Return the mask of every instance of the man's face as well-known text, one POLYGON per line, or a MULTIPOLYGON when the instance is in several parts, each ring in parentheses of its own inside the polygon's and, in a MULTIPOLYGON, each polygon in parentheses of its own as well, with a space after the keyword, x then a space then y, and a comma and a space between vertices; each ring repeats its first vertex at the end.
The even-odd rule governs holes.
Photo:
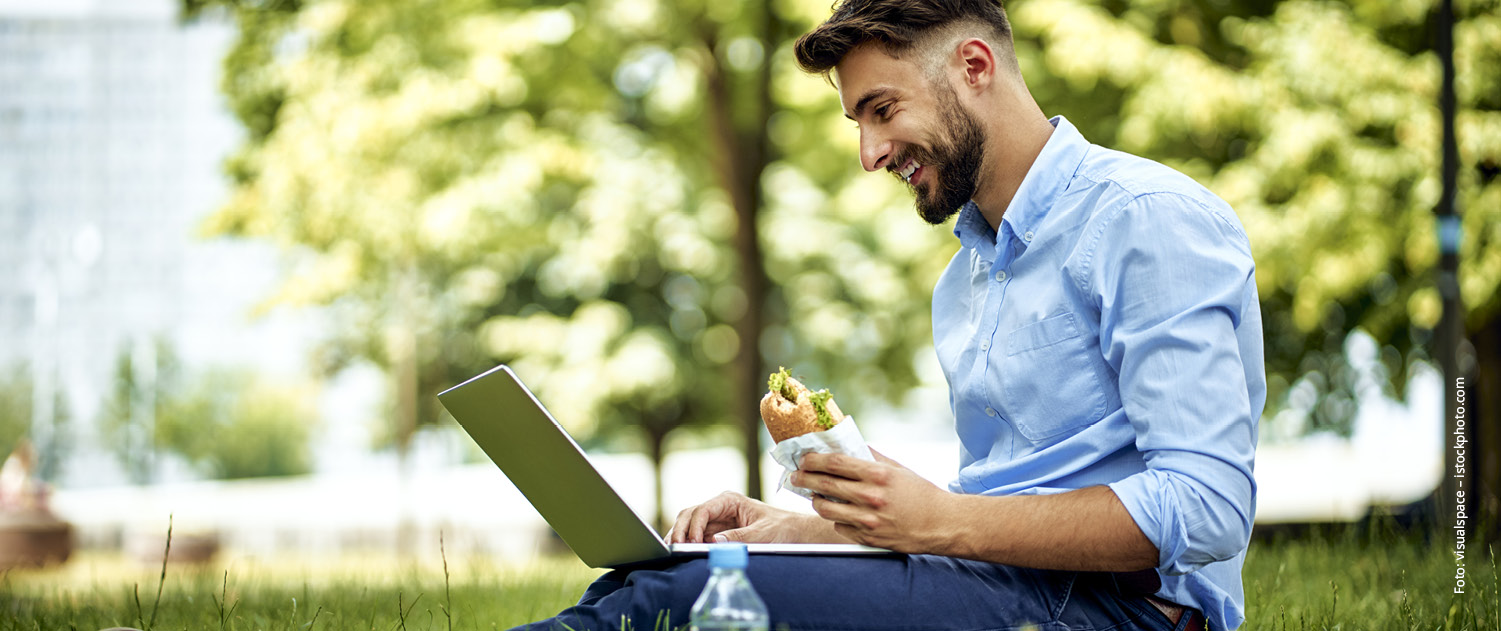
POLYGON ((860 159, 866 171, 885 169, 904 180, 914 192, 918 214, 929 223, 941 225, 976 194, 986 135, 976 118, 960 103, 952 87, 941 79, 930 80, 913 61, 894 59, 874 45, 864 45, 850 52, 835 70, 845 115, 859 124, 861 139, 860 159))

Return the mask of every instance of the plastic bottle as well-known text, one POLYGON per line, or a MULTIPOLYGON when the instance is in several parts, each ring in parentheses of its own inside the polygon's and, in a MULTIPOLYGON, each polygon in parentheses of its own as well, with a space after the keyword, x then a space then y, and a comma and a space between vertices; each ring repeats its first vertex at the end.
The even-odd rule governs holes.
POLYGON ((711 545, 709 557, 710 575, 703 591, 690 611, 690 631, 769 631, 769 614, 764 602, 755 592, 744 572, 749 559, 745 544, 730 543, 711 545))

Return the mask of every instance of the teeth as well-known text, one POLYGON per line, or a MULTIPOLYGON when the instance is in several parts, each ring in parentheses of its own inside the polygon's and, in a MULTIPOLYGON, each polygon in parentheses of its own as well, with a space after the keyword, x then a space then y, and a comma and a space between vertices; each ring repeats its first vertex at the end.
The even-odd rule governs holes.
POLYGON ((909 181, 913 173, 921 166, 914 162, 909 162, 906 168, 905 168, 900 172, 900 176, 905 180, 909 181))

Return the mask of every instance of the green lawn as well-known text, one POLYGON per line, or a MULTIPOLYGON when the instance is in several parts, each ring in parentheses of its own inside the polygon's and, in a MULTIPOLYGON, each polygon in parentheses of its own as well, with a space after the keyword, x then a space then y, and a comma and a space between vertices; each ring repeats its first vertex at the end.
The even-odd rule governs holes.
MULTIPOLYGON (((1456 565, 1452 538, 1436 537, 1427 545, 1415 536, 1376 535, 1350 530, 1339 533, 1315 533, 1310 536, 1252 543, 1243 573, 1248 610, 1246 629, 1361 629, 1384 630, 1428 629, 1501 631, 1501 586, 1494 558, 1484 546, 1469 545, 1464 563, 1464 594, 1456 594, 1456 565)), ((1493 546, 1494 553, 1501 554, 1501 546, 1493 546)))
MULTIPOLYGON (((212 567, 196 569, 169 567, 159 606, 155 604, 161 570, 113 557, 85 555, 62 567, 43 571, 12 571, 0 578, 0 629, 74 629, 93 631, 117 625, 163 630, 218 629, 298 631, 307 629, 446 630, 499 629, 548 616, 573 603, 590 580, 599 574, 572 559, 553 559, 520 568, 450 558, 447 586, 441 559, 416 564, 369 558, 332 563, 301 559, 270 561, 230 559, 212 567)), ((1432 545, 1390 535, 1375 540, 1360 534, 1327 535, 1253 543, 1244 574, 1249 613, 1245 629, 1468 629, 1501 631, 1501 588, 1493 562, 1483 552, 1466 559, 1466 595, 1453 594, 1455 567, 1450 541, 1438 540, 1432 545)))

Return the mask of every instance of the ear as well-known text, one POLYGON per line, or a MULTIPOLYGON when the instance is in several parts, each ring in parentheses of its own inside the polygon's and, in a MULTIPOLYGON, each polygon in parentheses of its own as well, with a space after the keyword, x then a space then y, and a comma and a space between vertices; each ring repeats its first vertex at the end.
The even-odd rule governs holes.
POLYGON ((998 67, 995 52, 984 40, 977 38, 969 38, 958 43, 954 53, 954 62, 961 74, 960 78, 963 86, 976 93, 985 91, 995 79, 998 67))

